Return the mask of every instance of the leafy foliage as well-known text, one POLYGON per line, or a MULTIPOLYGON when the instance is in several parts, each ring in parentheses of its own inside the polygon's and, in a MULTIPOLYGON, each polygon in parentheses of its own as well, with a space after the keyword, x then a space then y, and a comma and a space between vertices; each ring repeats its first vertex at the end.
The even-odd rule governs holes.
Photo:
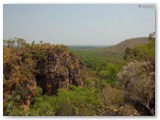
POLYGON ((80 116, 89 115, 96 115, 98 111, 102 105, 102 102, 98 97, 94 91, 95 90, 91 90, 83 88, 73 86, 69 89, 71 90, 61 89, 59 89, 57 96, 43 96, 34 98, 34 104, 29 111, 29 115, 50 115, 67 116, 71 116, 76 115, 80 116))
POLYGON ((128 61, 135 60, 135 59, 139 61, 150 61, 154 62, 155 58, 155 40, 150 40, 148 44, 146 45, 139 45, 134 48, 135 49, 128 48, 125 50, 125 54, 124 58, 128 60, 128 61))

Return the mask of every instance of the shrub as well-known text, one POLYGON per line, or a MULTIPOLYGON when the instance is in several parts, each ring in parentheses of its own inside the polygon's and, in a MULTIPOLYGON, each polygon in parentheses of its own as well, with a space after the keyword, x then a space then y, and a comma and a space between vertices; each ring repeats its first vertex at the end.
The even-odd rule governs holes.
POLYGON ((59 89, 58 92, 57 96, 47 96, 35 97, 33 101, 33 105, 31 107, 29 111, 29 115, 49 115, 66 116, 77 116, 94 115, 98 114, 99 109, 103 106, 101 99, 97 96, 94 90, 89 90, 89 89, 72 86, 70 89, 70 90, 63 89, 59 89))
POLYGON ((154 102, 155 96, 155 88, 154 71, 154 66, 149 62, 142 62, 134 61, 136 62, 131 62, 126 66, 124 66, 122 72, 121 71, 118 75, 119 82, 121 86, 125 93, 125 98, 134 103, 138 102, 139 103, 143 105, 148 111, 151 115, 155 115, 154 114, 155 105, 154 107, 155 100, 154 102))

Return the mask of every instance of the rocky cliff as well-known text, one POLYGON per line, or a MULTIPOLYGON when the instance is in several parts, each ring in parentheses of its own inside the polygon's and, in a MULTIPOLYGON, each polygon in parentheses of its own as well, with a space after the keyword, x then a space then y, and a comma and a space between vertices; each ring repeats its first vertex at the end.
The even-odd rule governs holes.
POLYGON ((37 62, 36 67, 37 72, 36 73, 36 77, 37 85, 43 88, 43 94, 52 95, 52 94, 56 94, 58 88, 64 88, 68 89, 69 85, 83 86, 82 76, 82 72, 83 66, 79 60, 63 46, 53 46, 55 47, 50 47, 43 49, 44 57, 37 62))
POLYGON ((4 58, 3 67, 3 80, 4 82, 3 87, 4 105, 4 109, 8 109, 7 107, 9 102, 14 101, 15 105, 20 104, 23 106, 28 106, 30 105, 30 101, 35 95, 36 90, 37 86, 41 87, 44 94, 48 95, 52 95, 56 94, 59 88, 63 88, 68 89, 70 85, 83 86, 84 86, 83 77, 83 66, 81 62, 65 47, 60 45, 40 44, 31 45, 27 44, 24 44, 26 45, 20 47, 10 46, 5 46, 4 49, 4 55, 3 60, 4 58))

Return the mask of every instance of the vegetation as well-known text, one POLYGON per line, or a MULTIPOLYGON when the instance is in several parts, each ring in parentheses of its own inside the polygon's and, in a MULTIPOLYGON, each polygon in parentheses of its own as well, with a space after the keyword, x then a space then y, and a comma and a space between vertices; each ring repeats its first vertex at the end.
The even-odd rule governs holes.
POLYGON ((63 89, 59 89, 57 96, 47 96, 45 95, 33 98, 33 103, 34 103, 31 107, 29 111, 29 115, 56 115, 61 116, 65 115, 70 116, 76 115, 81 116, 90 115, 94 115, 98 114, 99 111, 103 104, 101 100, 95 92, 94 90, 78 87, 73 86, 72 85, 70 90, 63 89))
POLYGON ((125 41, 115 46, 107 48, 95 48, 82 50, 78 48, 70 49, 61 45, 52 45, 48 43, 35 43, 34 41, 30 44, 23 39, 15 38, 12 40, 4 40, 4 45, 3 49, 4 53, 3 60, 3 88, 3 110, 5 116, 15 116, 19 115, 32 116, 91 116, 95 115, 108 116, 124 116, 155 115, 155 38, 151 33, 149 38, 140 38, 140 42, 138 42, 138 37, 134 43, 139 43, 131 46, 127 44, 131 42, 125 41), (123 46, 124 48, 120 50, 123 46))
POLYGON ((115 53, 119 53, 120 54, 124 53, 125 49, 128 47, 128 48, 132 48, 132 49, 136 47, 134 46, 144 45, 148 44, 149 40, 148 42, 148 37, 140 37, 142 38, 138 38, 128 39, 121 42, 116 45, 111 46, 101 49, 99 49, 100 53, 102 51, 106 53, 110 52, 115 53))

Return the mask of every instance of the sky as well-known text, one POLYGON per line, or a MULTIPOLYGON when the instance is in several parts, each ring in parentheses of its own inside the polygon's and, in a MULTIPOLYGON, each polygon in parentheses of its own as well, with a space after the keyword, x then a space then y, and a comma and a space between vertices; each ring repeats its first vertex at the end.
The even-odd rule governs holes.
POLYGON ((35 41, 36 42, 42 41, 47 42, 54 44, 75 45, 101 45, 105 46, 112 45, 116 44, 126 39, 133 38, 141 37, 145 37, 149 35, 149 33, 154 32, 156 24, 155 21, 155 8, 151 8, 141 7, 137 4, 77 4, 3 4, 3 39, 11 39, 15 37, 22 38, 29 42, 35 41))

